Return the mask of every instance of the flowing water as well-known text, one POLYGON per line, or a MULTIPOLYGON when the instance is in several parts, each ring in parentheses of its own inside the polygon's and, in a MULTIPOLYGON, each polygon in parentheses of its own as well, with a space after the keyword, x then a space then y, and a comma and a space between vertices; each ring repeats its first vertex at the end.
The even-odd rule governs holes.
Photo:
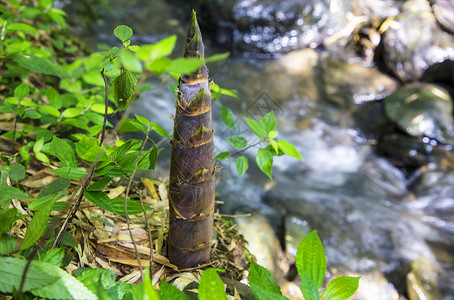
MULTIPOLYGON (((215 103, 213 113, 217 152, 235 150, 226 142, 227 137, 240 134, 254 140, 242 117, 259 118, 272 108, 276 113, 279 138, 292 142, 304 158, 304 162, 285 156, 275 158, 273 168, 273 182, 260 172, 254 163, 256 148, 246 151, 251 166, 243 177, 237 177, 234 160, 220 161, 221 169, 217 176, 217 191, 224 204, 221 209, 227 212, 247 212, 255 210, 268 216, 275 222, 285 223, 286 216, 304 230, 317 229, 326 249, 329 266, 345 272, 362 274, 365 278, 375 270, 380 270, 401 294, 406 294, 405 276, 412 262, 424 256, 436 270, 436 281, 446 299, 454 299, 454 169, 451 164, 443 165, 440 161, 432 162, 417 171, 396 167, 396 162, 377 154, 376 139, 370 137, 362 130, 377 120, 368 116, 363 103, 373 99, 380 100, 394 92, 398 85, 396 80, 377 71, 369 62, 360 60, 353 51, 339 49, 335 58, 322 48, 300 50, 281 57, 277 48, 271 53, 273 58, 264 59, 260 48, 257 53, 246 47, 234 47, 234 54, 226 60, 208 65, 212 80, 223 87, 238 90, 239 99, 221 97, 221 103, 229 107, 237 119, 237 132, 230 131, 220 120, 220 105, 215 103), (363 121, 358 123, 358 113, 363 121)), ((135 30, 134 44, 154 42, 167 35, 177 33, 182 42, 189 13, 188 4, 179 5, 178 1, 136 1, 128 2, 114 1, 110 4, 112 11, 99 10, 103 21, 97 23, 95 37, 113 45, 115 41, 108 36, 116 24, 127 24, 135 30)), ((170 115, 174 114, 174 98, 167 84, 153 78, 151 90, 142 95, 131 110, 152 120, 171 132, 173 125, 170 115)), ((322 33, 337 30, 346 22, 328 22, 329 6, 313 0, 313 10, 319 14, 318 27, 305 26, 303 36, 290 27, 288 40, 292 42, 292 35, 306 41, 310 35, 323 37, 322 33)), ((225 51, 225 46, 218 42, 223 36, 215 38, 207 33, 205 49, 210 53, 225 51)), ((169 151, 162 151, 156 176, 167 177, 169 151)), ((364 280, 364 285, 369 285, 369 294, 362 299, 388 299, 384 292, 373 288, 374 282, 364 280)), ((236 34, 235 44, 249 45, 261 36, 243 36, 236 34)), ((287 43, 291 49, 319 42, 316 38, 309 42, 287 43)), ((295 17, 284 12, 289 9, 283 6, 282 20, 295 17)), ((252 13, 238 5, 237 14, 252 13)), ((204 26, 204 21, 200 20, 203 32, 213 30, 204 26)), ((257 32, 267 34, 266 25, 257 32)), ((273 46, 282 44, 285 34, 273 46)), ((271 45, 261 45, 269 50, 271 45)))

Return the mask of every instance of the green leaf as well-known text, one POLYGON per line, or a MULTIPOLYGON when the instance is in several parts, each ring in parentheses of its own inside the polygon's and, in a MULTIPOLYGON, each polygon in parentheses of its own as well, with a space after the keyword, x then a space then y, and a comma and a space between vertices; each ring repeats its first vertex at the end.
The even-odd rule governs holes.
MULTIPOLYGON (((144 274, 145 280, 133 287, 130 292, 129 297, 126 295, 125 299, 146 300, 157 300, 161 299, 159 292, 154 288, 151 280, 149 274, 148 268, 144 269, 144 274)), ((167 299, 162 299, 165 300, 167 299)))
POLYGON ((28 206, 29 209, 32 210, 38 210, 46 206, 50 202, 54 203, 59 197, 60 199, 59 195, 58 195, 51 194, 47 195, 39 197, 31 202, 28 206))
POLYGON ((165 71, 168 72, 173 72, 181 74, 189 74, 197 70, 203 65, 205 64, 204 60, 203 59, 193 58, 178 58, 174 60, 173 60, 166 66, 165 71))
POLYGON ((57 118, 60 117, 60 111, 58 110, 54 107, 46 105, 44 105, 39 108, 40 113, 42 113, 50 115, 57 118))
POLYGON ((267 133, 267 134, 273 130, 274 130, 276 126, 276 122, 273 109, 271 111, 264 116, 260 121, 260 125, 261 123, 265 129, 267 133))
POLYGON ((254 134, 261 138, 265 138, 266 137, 268 132, 262 124, 252 119, 250 119, 246 117, 244 117, 249 127, 250 127, 254 134))
POLYGON ((271 152, 267 149, 259 149, 257 153, 256 160, 257 164, 261 171, 265 174, 271 179, 272 179, 272 174, 271 176, 273 161, 273 156, 271 152))
POLYGON ((198 298, 199 300, 222 299, 227 299, 226 297, 224 285, 217 272, 220 269, 208 268, 202 274, 200 279, 199 288, 199 293, 198 298))
POLYGON ((125 119, 121 124, 119 129, 119 133, 130 132, 141 131, 145 133, 147 133, 147 130, 145 126, 138 121, 133 119, 125 119))
POLYGON ((108 60, 104 63, 103 67, 106 72, 108 72, 112 70, 115 64, 114 63, 110 58, 109 60, 108 60))
POLYGON ((40 119, 42 115, 37 111, 35 110, 29 110, 25 111, 25 116, 31 119, 40 119))
POLYGON ((25 97, 29 94, 29 87, 26 83, 22 83, 16 87, 14 91, 14 93, 15 97, 19 99, 23 99, 25 97))
POLYGON ((8 234, 4 233, 5 234, 0 234, 0 254, 4 255, 9 254, 14 251, 14 250, 17 246, 17 238, 13 236, 11 236, 11 240, 8 234))
POLYGON ((118 25, 114 30, 114 35, 123 42, 124 42, 130 38, 133 34, 133 30, 129 27, 125 25, 118 25))
POLYGON ((303 278, 301 278, 300 287, 305 300, 320 300, 320 295, 319 290, 315 285, 315 283, 307 276, 303 278))
POLYGON ((150 121, 149 121, 145 118, 136 114, 135 115, 136 119, 142 124, 147 127, 151 126, 150 125, 150 121))
POLYGON ((54 200, 49 202, 36 212, 27 228, 26 234, 20 249, 23 250, 28 248, 32 246, 41 236, 43 234, 48 222, 52 206, 58 198, 55 196, 54 200))
POLYGON ((283 140, 279 140, 278 142, 278 146, 281 151, 290 156, 296 158, 300 160, 304 160, 303 159, 299 153, 293 145, 288 142, 283 140))
MULTIPOLYGON (((314 230, 305 237, 303 239, 300 243, 297 250, 296 259, 296 266, 302 282, 311 282, 317 291, 322 285, 325 275, 326 267, 327 266, 325 252, 322 244, 318 236, 316 231, 314 230)), ((308 284, 308 286, 313 286, 309 284, 308 284)))
POLYGON ((62 107, 63 103, 62 98, 61 100, 60 94, 53 88, 51 87, 47 90, 46 95, 48 102, 49 100, 50 105, 56 108, 56 109, 60 109, 62 107))
MULTIPOLYGON (((96 299, 98 298, 80 282, 64 270, 54 265, 45 262, 34 260, 31 264, 25 280, 25 284, 23 288, 23 292, 30 292, 34 295, 40 298, 55 299, 57 294, 59 299, 96 299)), ((0 257, 0 268, 3 272, 5 276, 0 276, 0 291, 6 293, 11 293, 15 290, 18 290, 23 272, 27 261, 23 259, 10 257, 0 257)))
POLYGON ((248 159, 244 156, 239 156, 236 160, 236 168, 239 176, 243 175, 246 172, 248 168, 248 159))
POLYGON ((144 61, 150 62, 163 57, 169 56, 173 52, 177 38, 176 35, 172 35, 154 44, 142 46, 137 52, 138 58, 144 61))
POLYGON ((89 186, 86 190, 89 191, 99 191, 105 187, 112 179, 112 177, 105 176, 103 177, 94 183, 89 186))
POLYGON ((73 149, 67 142, 61 139, 56 136, 55 135, 50 144, 51 154, 55 155, 59 159, 62 166, 69 167, 77 167, 77 158, 73 149))
POLYGON ((151 122, 151 129, 153 130, 160 135, 165 138, 170 139, 171 139, 170 135, 166 132, 164 128, 157 124, 153 122, 151 122))
POLYGON ((53 75, 62 78, 67 76, 60 66, 54 64, 48 59, 43 58, 32 55, 21 55, 17 57, 17 63, 21 66, 29 70, 48 75, 53 75))
POLYGON ((19 181, 25 178, 26 169, 25 168, 22 164, 13 164, 10 169, 9 176, 12 181, 19 181))
POLYGON ((138 81, 136 75, 132 72, 127 69, 123 69, 125 70, 113 81, 111 89, 115 100, 119 110, 123 110, 127 108, 130 100, 134 93, 136 85, 138 81))
POLYGON ((157 160, 157 159, 159 152, 163 149, 158 150, 156 146, 157 145, 154 145, 150 152, 149 158, 149 162, 148 169, 150 170, 154 170, 156 166, 157 160))
POLYGON ((361 277, 354 277, 342 276, 332 280, 328 285, 324 291, 323 289, 322 295, 324 300, 345 300, 351 297, 359 287, 359 281, 361 277))
POLYGON ((228 151, 224 151, 226 152, 222 152, 217 155, 215 159, 218 160, 222 160, 227 158, 231 156, 231 153, 228 151))
POLYGON ((129 70, 140 73, 144 70, 143 69, 142 64, 139 59, 135 53, 126 49, 122 49, 120 52, 120 60, 122 65, 127 67, 129 70))
POLYGON ((65 118, 72 118, 80 116, 83 110, 84 109, 79 107, 77 108, 68 108, 63 111, 62 114, 65 118))
POLYGON ((12 199, 26 199, 29 197, 28 196, 17 188, 10 186, 4 185, 0 185, 0 205, 4 208, 8 205, 8 201, 12 199))
POLYGON ((34 144, 33 147, 33 152, 38 153, 39 151, 40 153, 42 149, 44 144, 44 140, 42 137, 41 139, 37 139, 34 144))
MULTIPOLYGON (((104 192, 96 191, 84 191, 84 195, 88 200, 102 208, 119 215, 124 215, 124 199, 120 198, 110 199, 104 192)), ((128 215, 134 215, 139 214, 143 212, 140 204, 132 200, 128 199, 127 203, 128 215)), ((146 210, 152 209, 145 205, 146 210)))
POLYGON ((97 293, 97 289, 98 287, 105 291, 107 290, 115 285, 115 275, 112 271, 104 269, 96 268, 98 269, 90 269, 83 271, 79 276, 78 274, 77 279, 85 285, 91 292, 97 293))
POLYGON ((215 54, 207 58, 206 59, 205 61, 206 63, 213 62, 226 59, 227 58, 230 56, 230 52, 227 52, 223 53, 215 54))
POLYGON ((223 106, 221 108, 221 116, 223 123, 234 131, 236 131, 235 121, 233 116, 227 107, 223 106))
POLYGON ((181 291, 176 287, 171 284, 165 282, 161 280, 160 283, 160 291, 161 299, 189 300, 192 299, 188 297, 185 293, 181 291))
POLYGON ((24 23, 10 23, 12 24, 8 24, 7 27, 8 32, 11 32, 20 31, 26 34, 33 35, 37 34, 38 32, 35 28, 28 24, 24 23))
POLYGON ((86 176, 88 174, 87 173, 83 168, 77 167, 61 167, 61 168, 50 170, 52 172, 64 178, 73 179, 80 179, 86 176))
POLYGON ((170 65, 171 61, 171 60, 166 57, 162 57, 153 61, 149 64, 146 67, 154 73, 158 75, 159 75, 165 72, 167 66, 170 65))
POLYGON ((69 186, 71 182, 69 179, 63 178, 57 178, 47 185, 46 188, 39 193, 38 197, 43 197, 49 195, 53 195, 57 194, 62 195, 69 186))
POLYGON ((75 144, 76 153, 84 160, 87 162, 91 163, 97 160, 104 160, 107 158, 102 149, 99 145, 99 140, 93 137, 86 137, 81 140, 75 144))
POLYGON ((251 263, 248 278, 251 290, 255 297, 259 300, 273 300, 288 299, 282 295, 280 288, 275 281, 270 271, 251 260, 251 263))
POLYGON ((20 212, 15 208, 9 208, 11 209, 6 209, 0 210, 0 234, 8 232, 15 222, 17 218, 16 219, 16 215, 20 212))
POLYGON ((40 260, 44 262, 46 262, 56 266, 60 266, 62 264, 64 256, 65 256, 65 249, 63 248, 54 248, 56 249, 51 249, 47 251, 41 256, 40 260))
POLYGON ((239 149, 244 148, 247 146, 247 140, 243 137, 239 136, 235 136, 233 137, 227 138, 228 142, 234 147, 239 149))
POLYGON ((35 154, 36 159, 37 159, 41 161, 50 165, 50 161, 48 157, 44 153, 40 152, 36 153, 35 154))
MULTIPOLYGON (((91 106, 91 110, 97 113, 104 115, 105 113, 105 104, 96 103, 92 105, 91 106)), ((114 112, 114 110, 110 107, 108 107, 107 113, 110 114, 114 112)))

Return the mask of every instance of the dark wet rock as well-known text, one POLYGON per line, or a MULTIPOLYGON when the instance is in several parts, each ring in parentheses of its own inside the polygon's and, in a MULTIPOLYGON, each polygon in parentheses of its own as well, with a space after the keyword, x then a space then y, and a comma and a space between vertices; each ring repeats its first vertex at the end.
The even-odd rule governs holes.
POLYGON ((407 283, 409 300, 439 300, 444 299, 440 292, 438 284, 438 277, 436 267, 436 263, 423 256, 412 262, 410 272, 406 275, 407 283))
POLYGON ((368 139, 380 139, 382 136, 393 133, 395 131, 395 127, 393 123, 386 117, 384 109, 384 105, 383 101, 371 101, 355 106, 353 109, 353 116, 355 123, 354 127, 360 129, 360 135, 368 139))
POLYGON ((432 13, 428 0, 409 0, 404 3, 401 14, 399 14, 395 20, 389 23, 389 27, 384 34, 383 44, 384 48, 384 60, 388 67, 400 79, 404 82, 418 80, 424 71, 431 65, 444 60, 454 58, 454 41, 453 36, 440 29, 432 13))
POLYGON ((450 0, 433 0, 434 4, 433 5, 433 10, 437 20, 444 28, 448 30, 452 33, 454 33, 454 2, 450 0))
POLYGON ((453 118, 453 104, 450 96, 445 89, 433 84, 423 83, 412 83, 403 86, 395 93, 385 99, 385 107, 387 116, 402 130, 412 136, 419 137, 427 137, 435 139, 443 143, 451 143, 454 141, 453 118))
POLYGON ((396 80, 380 72, 375 68, 364 66, 359 63, 353 63, 336 59, 328 59, 321 62, 319 66, 320 78, 320 90, 326 94, 321 96, 343 107, 348 107, 352 104, 359 104, 374 100, 381 100, 393 93, 397 89, 398 85, 396 80))
POLYGON ((454 96, 454 60, 445 60, 445 61, 433 65, 428 68, 424 73, 420 81, 427 82, 436 83, 441 85, 449 91, 454 96))

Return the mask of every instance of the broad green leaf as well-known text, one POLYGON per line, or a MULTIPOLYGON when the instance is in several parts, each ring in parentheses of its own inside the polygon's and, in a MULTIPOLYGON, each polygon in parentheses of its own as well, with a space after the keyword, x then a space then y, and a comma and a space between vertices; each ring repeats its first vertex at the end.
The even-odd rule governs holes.
POLYGON ((33 152, 36 153, 41 152, 42 149, 44 144, 44 139, 40 138, 42 139, 37 139, 34 144, 33 147, 33 152))
MULTIPOLYGON (((124 215, 124 199, 120 198, 110 199, 104 192, 96 191, 84 191, 84 195, 88 200, 102 208, 119 215, 124 215)), ((134 215, 139 214, 143 212, 140 204, 132 200, 128 199, 127 203, 128 215, 134 215)), ((145 205, 146 210, 152 209, 145 205)))
POLYGON ((298 159, 303 160, 303 159, 299 153, 293 145, 288 142, 283 140, 279 140, 278 142, 278 146, 281 151, 290 156, 298 159))
POLYGON ((300 288, 303 294, 305 300, 320 300, 320 297, 319 288, 316 287, 314 282, 308 277, 310 276, 306 276, 302 278, 301 277, 300 288))
POLYGON ((203 59, 191 58, 178 58, 174 60, 173 60, 166 66, 165 71, 168 72, 173 72, 181 74, 189 74, 199 69, 205 63, 203 59))
POLYGON ((160 294, 162 299, 189 300, 191 299, 185 293, 181 291, 176 287, 171 284, 165 282, 161 280, 160 283, 160 294))
POLYGON ((136 114, 135 115, 136 119, 142 124, 147 127, 151 126, 150 125, 150 121, 143 117, 136 114))
POLYGON ((156 145, 154 145, 150 152, 149 159, 148 169, 150 170, 154 170, 156 166, 157 160, 157 159, 159 152, 163 149, 157 149, 156 145))
POLYGON ((247 140, 243 137, 239 136, 235 136, 233 137, 227 138, 228 142, 234 147, 239 149, 244 148, 247 146, 247 140))
POLYGON ((95 69, 94 69, 83 74, 82 77, 83 81, 90 85, 92 85, 100 87, 104 87, 105 85, 104 80, 99 70, 95 69))
POLYGON ((44 105, 39 108, 40 113, 42 113, 50 115, 57 118, 60 117, 60 111, 58 110, 54 107, 46 105, 44 105))
POLYGON ((112 179, 112 177, 104 176, 103 177, 89 186, 86 190, 89 191, 99 191, 105 187, 112 179))
POLYGON ((72 234, 67 231, 64 235, 62 239, 61 244, 64 245, 74 248, 76 248, 78 247, 78 243, 75 239, 72 234))
POLYGON ((221 108, 221 116, 223 123, 234 131, 236 131, 235 121, 233 116, 227 107, 223 106, 221 108))
POLYGON ((138 57, 142 60, 147 62, 156 60, 157 59, 168 56, 172 53, 177 39, 176 34, 171 36, 167 37, 154 44, 146 45, 142 46, 137 52, 138 57))
POLYGON ((273 161, 273 156, 271 152, 267 149, 259 149, 257 153, 256 160, 257 164, 261 171, 265 174, 271 179, 272 179, 272 174, 271 176, 273 161))
POLYGON ((21 101, 21 105, 27 107, 37 107, 38 105, 38 104, 30 100, 26 99, 22 99, 21 101))
POLYGON ((0 254, 4 255, 9 254, 14 251, 14 250, 17 246, 17 238, 13 236, 11 236, 11 240, 7 233, 2 233, 4 234, 0 234, 0 254))
POLYGON ((115 64, 114 63, 110 58, 109 60, 108 60, 105 62, 103 67, 106 72, 108 72, 112 70, 115 64))
POLYGON ((223 152, 222 152, 217 155, 215 159, 218 160, 222 160, 227 158, 231 156, 231 153, 227 151, 223 152))
POLYGON ((266 137, 268 132, 262 124, 252 119, 250 119, 246 117, 244 117, 249 127, 250 127, 254 134, 261 138, 265 138, 266 137))
POLYGON ((163 137, 169 139, 171 139, 170 135, 166 132, 164 128, 157 124, 153 122, 151 122, 151 129, 163 137))
POLYGON ((58 194, 62 195, 69 186, 71 181, 69 179, 63 178, 57 178, 49 184, 47 185, 45 189, 40 192, 38 196, 39 198, 42 197, 49 195, 53 195, 58 194))
POLYGON ((25 97, 29 94, 29 87, 26 83, 22 83, 16 87, 14 91, 14 93, 15 97, 19 99, 23 99, 25 97))
POLYGON ((225 59, 229 57, 230 53, 231 52, 227 52, 223 53, 215 54, 205 59, 207 60, 205 60, 207 63, 212 62, 213 62, 225 59))
POLYGON ((61 168, 50 170, 52 172, 64 178, 73 179, 80 179, 87 175, 87 173, 83 168, 77 167, 61 167, 61 168))
POLYGON ((138 81, 136 75, 132 72, 127 69, 123 69, 125 70, 113 81, 111 89, 115 100, 119 110, 123 110, 127 108, 130 100, 133 95, 138 81))
POLYGON ((239 176, 243 175, 246 172, 248 168, 248 159, 244 156, 239 156, 236 160, 236 168, 239 176))
POLYGON ((19 212, 16 208, 11 208, 9 209, 4 209, 0 210, 0 234, 8 232, 17 219, 16 216, 19 212))
POLYGON ((75 108, 68 108, 63 111, 62 114, 65 118, 72 118, 80 116, 84 109, 79 107, 75 108))
POLYGON ((145 133, 147 133, 147 130, 145 126, 138 121, 134 119, 125 119, 121 124, 119 129, 119 133, 130 132, 141 131, 145 133))
MULTIPOLYGON (((153 286, 149 273, 148 267, 144 270, 144 274, 145 280, 135 286, 130 292, 130 296, 129 298, 127 294, 125 299, 144 300, 160 300, 161 298, 160 294, 159 293, 153 286)), ((165 300, 167 299, 162 299, 165 300)))
POLYGON ((274 130, 276 126, 276 122, 273 109, 271 111, 261 118, 263 119, 260 120, 260 124, 262 124, 265 129, 267 133, 267 134, 273 130, 274 130))
POLYGON ((33 35, 37 34, 38 32, 35 28, 28 24, 24 23, 19 23, 11 23, 7 25, 7 31, 9 32, 13 32, 18 31, 22 32, 26 34, 33 35))
POLYGON ((133 34, 133 30, 129 27, 125 25, 118 25, 114 30, 114 35, 123 42, 124 42, 130 38, 133 34))
MULTIPOLYGON (((96 103, 92 105, 91 106, 91 110, 97 113, 104 115, 105 113, 105 104, 96 103)), ((113 113, 115 111, 110 107, 108 107, 107 112, 109 114, 113 113)))
POLYGON ((325 290, 322 291, 322 295, 324 300, 345 300, 351 297, 359 287, 359 283, 360 277, 351 277, 343 276, 334 279, 329 283, 325 290))
POLYGON ((270 271, 251 260, 251 263, 248 277, 248 281, 250 285, 251 290, 255 297, 259 300, 275 300, 288 299, 282 295, 280 288, 275 281, 270 271))
POLYGON ((56 202, 57 197, 55 197, 54 200, 49 202, 36 212, 35 213, 27 228, 26 234, 20 249, 23 250, 28 248, 32 246, 41 236, 43 234, 48 222, 52 206, 56 202))
POLYGON ((62 98, 61 100, 60 94, 53 88, 51 87, 47 90, 46 95, 47 99, 51 106, 55 107, 53 108, 59 109, 62 107, 63 103, 62 98))
POLYGON ((145 67, 147 68, 156 74, 159 75, 165 72, 168 65, 169 66, 171 62, 171 60, 166 57, 162 57, 153 61, 145 67))
POLYGON ((63 248, 54 248, 56 249, 51 249, 45 252, 40 258, 41 261, 49 263, 56 266, 60 266, 62 264, 64 256, 65 256, 65 249, 63 248))
POLYGON ((207 268, 202 274, 200 278, 198 300, 224 299, 228 299, 226 297, 224 284, 217 273, 217 269, 211 268, 207 268))
POLYGON ((271 139, 270 138, 269 143, 272 147, 272 148, 274 151, 274 155, 278 155, 279 153, 279 149, 278 144, 275 140, 271 139))
POLYGON ((106 159, 106 155, 103 153, 101 148, 99 145, 99 140, 93 137, 86 137, 81 140, 75 144, 76 153, 84 160, 87 162, 91 163, 97 160, 102 160, 106 159))
POLYGON ((55 135, 50 144, 51 154, 55 155, 59 159, 62 166, 69 167, 77 167, 77 158, 73 149, 67 142, 62 139, 61 139, 56 136, 55 135))
POLYGON ((79 276, 78 274, 77 279, 85 285, 92 292, 96 293, 98 285, 104 290, 108 289, 115 285, 115 275, 112 271, 105 269, 98 268, 96 269, 90 269, 83 271, 79 276))
POLYGON ((305 237, 303 239, 300 243, 297 250, 296 259, 296 265, 297 269, 302 281, 310 280, 313 284, 317 290, 321 287, 325 276, 326 266, 327 266, 325 252, 322 244, 318 236, 316 231, 314 230, 305 237))
MULTIPOLYGON (((20 284, 23 271, 27 262, 27 260, 15 257, 0 257, 0 270, 2 270, 2 276, 0 276, 0 291, 4 293, 12 293, 14 288, 18 290, 20 284)), ((58 274, 45 272, 37 265, 37 261, 33 261, 27 273, 27 274, 23 289, 24 292, 34 290, 56 282, 59 278, 58 274)))
POLYGON ((143 69, 141 61, 139 59, 135 53, 126 49, 122 49, 119 56, 120 56, 120 60, 122 65, 126 67, 133 72, 142 73, 143 69))
POLYGON ((42 115, 37 111, 35 110, 29 110, 25 111, 25 116, 31 119, 40 119, 42 115))
POLYGON ((4 185, 0 185, 0 204, 4 209, 8 204, 9 200, 16 199, 26 199, 29 197, 28 196, 17 188, 10 186, 4 185))
POLYGON ((31 202, 28 206, 29 209, 32 210, 38 210, 48 205, 49 201, 50 202, 54 203, 58 198, 60 198, 58 194, 57 195, 53 194, 48 194, 50 195, 47 195, 39 197, 31 202))
POLYGON ((21 66, 29 70, 48 75, 53 75, 62 78, 67 76, 60 66, 54 64, 48 59, 39 57, 32 55, 21 55, 17 57, 17 63, 21 66))
POLYGON ((36 160, 37 159, 41 161, 50 165, 50 161, 46 154, 45 154, 41 152, 37 152, 39 153, 35 153, 36 160))
POLYGON ((25 175, 26 171, 25 167, 21 164, 15 163, 17 164, 13 164, 10 169, 9 176, 12 181, 19 181, 25 178, 25 175))

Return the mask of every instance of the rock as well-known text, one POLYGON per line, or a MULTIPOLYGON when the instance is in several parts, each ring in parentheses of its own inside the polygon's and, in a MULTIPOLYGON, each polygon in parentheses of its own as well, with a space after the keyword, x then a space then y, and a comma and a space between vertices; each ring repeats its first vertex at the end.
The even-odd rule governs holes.
POLYGON ((437 281, 438 281, 438 277, 437 272, 434 267, 434 262, 430 261, 426 257, 421 257, 412 263, 410 272, 408 273, 406 278, 407 282, 409 300, 439 300, 444 299, 440 292, 437 281))
POLYGON ((398 127, 410 135, 417 137, 427 137, 435 139, 443 143, 451 143, 454 141, 453 118, 452 112, 453 108, 452 99, 445 89, 439 87, 433 84, 421 83, 412 83, 405 85, 385 100, 385 108, 387 116, 396 123, 398 127))
POLYGON ((384 275, 384 274, 377 270, 373 270, 369 272, 362 274, 347 274, 347 276, 361 276, 358 289, 354 295, 348 299, 355 300, 399 300, 399 294, 393 284, 388 281, 384 275))
POLYGON ((434 0, 433 3, 433 10, 437 20, 444 28, 448 30, 452 33, 454 33, 454 3, 450 0, 434 0))
POLYGON ((291 215, 285 215, 285 243, 287 252, 294 257, 296 257, 297 248, 304 237, 311 232, 311 228, 308 224, 308 222, 302 219, 297 216, 291 215))
POLYGON ((431 65, 444 60, 454 58, 454 40, 452 36, 438 27, 430 6, 428 0, 410 0, 405 2, 402 8, 402 12, 391 24, 384 34, 383 43, 385 54, 384 60, 388 67, 393 71, 396 76, 404 82, 418 80, 424 71, 431 65))

